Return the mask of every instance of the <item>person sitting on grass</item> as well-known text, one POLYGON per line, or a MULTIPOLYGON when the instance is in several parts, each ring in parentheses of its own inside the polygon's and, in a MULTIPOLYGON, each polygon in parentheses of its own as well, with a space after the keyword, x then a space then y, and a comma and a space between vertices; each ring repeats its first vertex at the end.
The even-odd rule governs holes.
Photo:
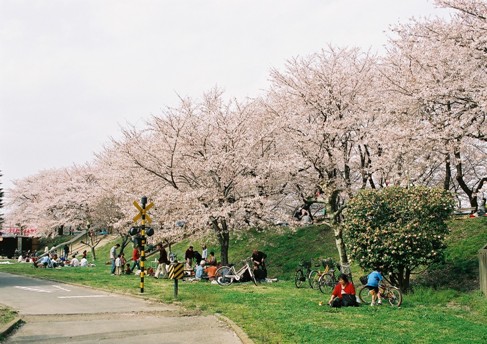
POLYGON ((41 258, 41 259, 38 264, 38 266, 45 267, 43 268, 52 267, 51 261, 48 254, 41 258))
POLYGON ((88 267, 88 259, 87 261, 86 257, 83 256, 80 261, 80 267, 88 267))
POLYGON ((341 274, 338 278, 338 282, 333 291, 328 304, 332 307, 338 307, 357 306, 355 290, 353 283, 348 280, 348 276, 345 274, 341 274))
POLYGON ((130 263, 126 263, 125 273, 126 275, 130 275, 132 272, 131 268, 130 267, 130 263))
POLYGON ((218 268, 216 265, 209 265, 206 269, 206 271, 208 278, 210 282, 214 281, 216 278, 216 272, 218 268))
POLYGON ((201 280, 203 277, 205 270, 204 272, 205 261, 203 260, 202 259, 196 268, 195 274, 195 278, 198 280, 201 280))
POLYGON ((207 265, 213 266, 217 266, 217 259, 216 261, 215 253, 212 251, 211 251, 207 261, 207 265))
POLYGON ((78 267, 80 266, 80 262, 76 256, 77 255, 73 255, 71 260, 70 265, 73 267, 78 267))

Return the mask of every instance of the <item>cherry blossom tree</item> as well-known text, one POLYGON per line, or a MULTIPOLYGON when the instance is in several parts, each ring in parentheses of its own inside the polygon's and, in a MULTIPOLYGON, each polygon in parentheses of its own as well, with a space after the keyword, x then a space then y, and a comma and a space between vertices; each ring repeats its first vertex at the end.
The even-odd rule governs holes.
POLYGON ((312 202, 316 191, 324 192, 328 210, 331 216, 342 267, 349 265, 340 225, 341 213, 346 201, 357 188, 372 180, 369 167, 372 147, 376 145, 369 134, 377 109, 373 92, 377 78, 375 57, 356 49, 338 49, 330 47, 328 49, 304 58, 296 58, 289 61, 284 72, 274 70, 271 75, 272 86, 269 95, 268 109, 276 121, 283 123, 280 139, 288 144, 288 158, 293 165, 289 172, 293 182, 288 186, 294 188, 289 194, 294 194, 296 202, 312 202))
POLYGON ((40 234, 54 235, 57 229, 64 226, 83 227, 89 222, 95 198, 93 194, 97 191, 97 181, 92 169, 88 166, 75 166, 71 168, 44 170, 33 176, 14 182, 14 187, 8 192, 8 206, 13 210, 7 214, 10 222, 37 227, 40 234))
MULTIPOLYGON (((182 99, 179 107, 167 109, 163 115, 153 118, 147 124, 147 128, 141 131, 131 128, 124 130, 124 138, 113 143, 122 159, 117 163, 124 165, 129 173, 136 171, 138 188, 144 183, 147 195, 156 205, 153 218, 163 219, 159 225, 161 229, 160 233, 156 233, 156 238, 180 237, 186 234, 201 234, 213 230, 220 242, 222 261, 227 263, 230 232, 266 222, 267 215, 264 211, 266 202, 264 190, 270 191, 267 182, 271 179, 272 167, 268 159, 272 146, 270 142, 272 134, 272 126, 255 127, 261 120, 256 116, 255 103, 240 103, 235 100, 225 101, 221 92, 217 88, 204 95, 202 100, 198 102, 188 99, 182 99)), ((98 156, 102 158, 113 154, 108 153, 98 156)))
POLYGON ((482 162, 486 154, 485 135, 485 91, 486 87, 485 54, 481 48, 485 38, 485 3, 477 1, 437 1, 443 5, 462 10, 450 21, 439 19, 423 21, 415 20, 409 23, 397 26, 394 31, 397 36, 392 39, 388 55, 384 60, 382 71, 390 86, 388 99, 395 101, 401 128, 410 128, 416 132, 412 137, 424 148, 422 153, 415 155, 413 164, 408 163, 411 183, 424 184, 430 183, 437 185, 442 179, 444 188, 449 189, 459 188, 465 193, 472 207, 477 207, 476 194, 487 180, 485 166, 482 162))

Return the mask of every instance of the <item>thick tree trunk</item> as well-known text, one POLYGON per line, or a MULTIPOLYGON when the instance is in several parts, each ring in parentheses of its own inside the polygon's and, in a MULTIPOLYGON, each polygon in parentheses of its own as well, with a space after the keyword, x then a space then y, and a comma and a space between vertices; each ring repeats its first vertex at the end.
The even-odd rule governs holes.
POLYGON ((343 232, 340 225, 338 224, 337 224, 333 226, 333 228, 335 236, 335 242, 337 249, 340 261, 340 262, 341 268, 342 266, 341 272, 351 275, 350 266, 347 255, 346 250, 346 248, 343 239, 343 232))
POLYGON ((219 223, 217 218, 210 218, 212 226, 217 236, 220 246, 221 261, 222 265, 228 265, 229 261, 228 257, 229 243, 229 233, 225 219, 221 219, 219 223))
POLYGON ((477 195, 468 186, 464 179, 462 162, 461 161, 461 156, 460 152, 458 148, 455 148, 454 155, 456 159, 455 166, 456 164, 456 179, 458 183, 461 188, 469 198, 470 206, 475 209, 476 212, 477 210, 478 205, 477 200, 477 195))
POLYGON ((390 282, 395 286, 400 288, 402 292, 406 293, 409 291, 410 287, 410 280, 411 270, 407 267, 400 267, 397 272, 394 272, 390 274, 390 282))
POLYGON ((339 198, 340 191, 336 189, 332 191, 328 201, 328 206, 332 212, 332 224, 335 238, 335 242, 340 260, 341 270, 344 273, 351 275, 350 264, 348 258, 345 244, 343 238, 343 231, 340 225, 342 217, 341 213, 343 209, 340 205, 340 196, 339 198))

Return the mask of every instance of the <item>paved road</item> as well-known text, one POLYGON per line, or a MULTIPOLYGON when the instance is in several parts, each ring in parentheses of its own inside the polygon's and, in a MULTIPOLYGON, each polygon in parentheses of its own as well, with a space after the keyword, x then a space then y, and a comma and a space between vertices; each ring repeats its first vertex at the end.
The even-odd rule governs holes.
POLYGON ((81 287, 9 274, 0 272, 0 303, 17 310, 26 323, 8 339, 6 343, 115 343, 120 344, 137 342, 144 343, 230 343, 243 343, 224 322, 213 316, 189 316, 177 306, 145 301, 134 297, 123 296, 81 287))

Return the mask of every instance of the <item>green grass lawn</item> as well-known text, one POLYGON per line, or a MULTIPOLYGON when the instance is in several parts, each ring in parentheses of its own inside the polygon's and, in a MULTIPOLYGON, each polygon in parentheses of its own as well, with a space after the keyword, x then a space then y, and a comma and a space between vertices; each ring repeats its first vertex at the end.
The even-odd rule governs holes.
MULTIPOLYGON (((271 275, 279 277, 280 282, 255 285, 245 283, 222 287, 205 282, 179 282, 179 299, 173 300, 173 281, 155 279, 146 277, 145 292, 141 295, 139 287, 140 278, 136 276, 110 276, 110 267, 104 264, 108 255, 109 245, 99 249, 97 266, 93 268, 36 269, 27 264, 0 265, 0 271, 18 273, 86 285, 110 291, 137 295, 149 299, 170 303, 176 302, 192 312, 221 313, 234 321, 257 343, 448 343, 487 343, 487 298, 477 290, 466 292, 450 289, 435 289, 418 285, 412 294, 405 295, 401 308, 363 306, 355 308, 332 309, 326 306, 319 306, 319 301, 327 301, 329 296, 308 288, 297 289, 292 281, 293 270, 300 259, 321 256, 331 256, 335 255, 333 236, 329 228, 309 227, 298 231, 282 230, 278 232, 253 232, 231 242, 230 260, 237 261, 250 254, 251 249, 256 247, 268 253, 271 275)), ((479 242, 487 238, 482 235, 487 234, 487 223, 466 221, 452 226, 452 235, 463 236, 470 241, 469 231, 477 234, 479 242)), ((457 254, 455 260, 461 261, 475 254, 475 246, 482 246, 486 243, 471 243, 472 249, 457 249, 456 240, 452 240, 446 256, 457 254)), ((177 245, 173 248, 181 259, 189 241, 177 245)), ((207 239, 208 246, 218 254, 217 245, 207 239)), ((190 241, 197 250, 203 241, 190 241)))

